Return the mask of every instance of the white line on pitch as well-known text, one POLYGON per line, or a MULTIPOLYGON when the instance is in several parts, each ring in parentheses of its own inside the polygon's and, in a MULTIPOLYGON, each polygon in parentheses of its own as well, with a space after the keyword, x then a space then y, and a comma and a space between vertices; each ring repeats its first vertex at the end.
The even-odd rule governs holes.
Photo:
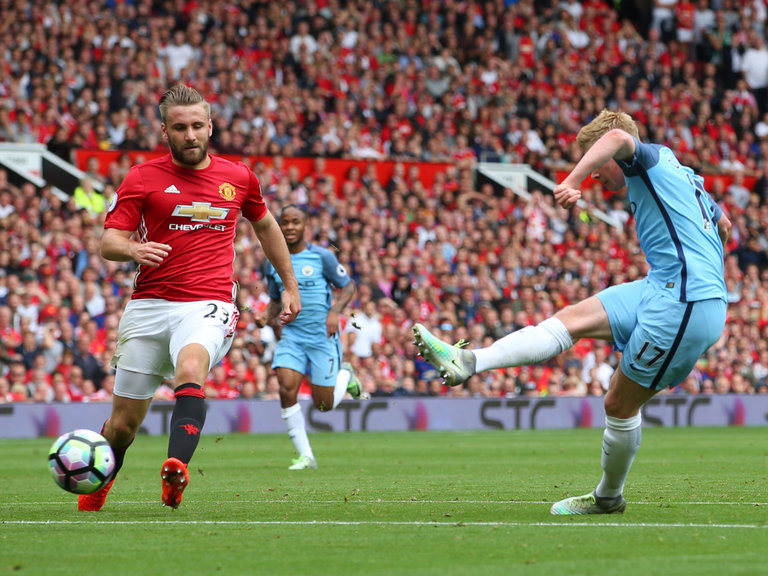
POLYGON ((554 522, 483 522, 381 521, 231 521, 197 520, 104 521, 30 520, 18 520, 4 521, 0 520, 0 524, 15 525, 76 525, 80 524, 97 525, 244 525, 328 526, 363 526, 367 525, 398 526, 467 527, 598 527, 623 528, 695 528, 748 529, 768 529, 768 525, 746 524, 662 523, 554 522))
MULTIPOLYGON (((226 501, 206 501, 206 503, 225 504, 310 504, 314 505, 321 504, 436 504, 523 505, 527 504, 534 505, 552 504, 552 501, 532 501, 510 500, 493 501, 479 500, 423 500, 419 499, 395 500, 365 500, 351 497, 345 500, 297 500, 293 499, 273 500, 258 500, 234 498, 226 501)), ((627 505, 672 506, 768 506, 768 502, 727 502, 705 501, 683 502, 671 502, 631 501, 627 505)), ((66 505, 72 505, 75 501, 39 501, 37 502, 8 502, 4 505, 21 506, 66 505)), ((141 505, 155 503, 155 500, 130 501, 126 500, 109 500, 113 504, 141 505)))

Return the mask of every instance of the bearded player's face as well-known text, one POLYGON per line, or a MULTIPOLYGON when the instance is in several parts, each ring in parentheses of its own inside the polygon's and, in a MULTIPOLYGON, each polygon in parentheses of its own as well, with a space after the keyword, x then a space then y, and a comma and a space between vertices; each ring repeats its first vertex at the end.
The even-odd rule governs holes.
POLYGON ((185 106, 173 106, 167 110, 167 122, 162 125, 163 134, 167 140, 173 160, 178 165, 185 168, 194 169, 205 167, 208 162, 208 147, 209 139, 212 133, 212 123, 206 112, 205 107, 201 104, 185 106))

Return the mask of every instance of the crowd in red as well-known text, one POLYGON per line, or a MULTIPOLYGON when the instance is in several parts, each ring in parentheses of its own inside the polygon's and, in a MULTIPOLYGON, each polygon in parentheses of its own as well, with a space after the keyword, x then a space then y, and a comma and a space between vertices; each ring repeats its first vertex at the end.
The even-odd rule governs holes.
MULTIPOLYGON (((471 176, 476 161, 523 162, 548 175, 560 174, 579 159, 575 132, 604 107, 623 109, 637 118, 643 138, 668 145, 695 171, 724 176, 712 179, 712 194, 735 223, 726 261, 730 316, 723 336, 675 393, 765 392, 768 369, 768 241, 764 233, 768 216, 768 51, 765 47, 765 3, 735 0, 659 1, 654 11, 637 11, 633 2, 576 1, 394 2, 320 0, 307 2, 125 1, 62 3, 27 1, 4 4, 0 35, 0 142, 39 142, 70 161, 74 149, 153 151, 161 148, 157 98, 169 85, 180 81, 194 86, 210 99, 214 123, 211 151, 239 157, 268 156, 253 165, 272 211, 290 202, 308 207, 314 242, 334 248, 357 282, 360 294, 345 319, 345 352, 370 393, 382 395, 602 395, 618 358, 605 342, 583 341, 547 365, 495 371, 475 376, 462 388, 444 390, 436 373, 416 355, 409 327, 422 321, 446 338, 481 346, 509 331, 542 320, 559 308, 607 286, 643 276, 647 268, 622 197, 605 197, 598 186, 584 190, 590 207, 563 211, 546 191, 534 191, 530 201, 471 176), (338 180, 326 167, 325 158, 367 158, 369 168, 352 168, 338 180), (451 162, 428 187, 419 178, 419 162, 451 162), (400 161, 391 179, 379 180, 374 163, 383 158, 400 161), (313 170, 301 174, 284 160, 296 156, 314 157, 313 170), (595 206, 622 223, 614 228, 595 216, 595 206)), ((91 165, 81 187, 68 200, 28 183, 17 189, 0 170, 0 401, 96 401, 110 399, 113 376, 109 367, 122 308, 130 296, 134 266, 101 260, 97 252, 105 197, 108 201, 132 162, 127 154, 103 170, 91 165)), ((210 373, 208 396, 276 398, 277 382, 269 367, 276 336, 272 328, 256 329, 252 313, 268 299, 260 273, 265 258, 246 223, 238 228, 236 273, 245 310, 229 357, 210 373)))

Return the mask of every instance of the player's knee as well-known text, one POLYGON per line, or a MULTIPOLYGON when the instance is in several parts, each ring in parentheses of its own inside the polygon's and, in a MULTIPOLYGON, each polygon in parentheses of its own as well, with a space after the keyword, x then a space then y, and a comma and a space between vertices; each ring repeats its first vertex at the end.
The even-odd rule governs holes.
POLYGON ((279 395, 281 400, 284 404, 289 406, 295 404, 298 398, 298 390, 296 390, 292 387, 286 386, 281 383, 279 386, 279 395))
POLYGON ((627 419, 636 415, 638 410, 636 406, 627 404, 626 402, 622 402, 622 399, 616 394, 612 393, 609 391, 604 398, 604 408, 606 416, 621 419, 627 419))
POLYGON ((203 347, 199 345, 189 345, 184 348, 179 356, 176 364, 174 378, 179 382, 197 382, 202 384, 201 379, 201 374, 203 382, 209 370, 209 358, 207 350, 203 347))
POLYGON ((115 446, 123 446, 130 443, 136 435, 141 424, 141 419, 130 414, 123 414, 111 418, 108 426, 106 427, 105 432, 111 444, 115 446))
POLYGON ((205 378, 201 378, 201 375, 205 373, 207 366, 196 362, 188 362, 183 365, 179 365, 175 370, 174 379, 179 382, 190 382, 197 383, 201 385, 205 382, 205 378))

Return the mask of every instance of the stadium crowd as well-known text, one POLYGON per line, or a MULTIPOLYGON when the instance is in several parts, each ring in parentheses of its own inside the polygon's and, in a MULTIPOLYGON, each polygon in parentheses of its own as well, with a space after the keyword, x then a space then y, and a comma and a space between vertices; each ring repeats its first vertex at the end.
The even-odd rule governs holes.
MULTIPOLYGON (((434 370, 417 356, 409 328, 416 321, 437 328, 437 335, 481 346, 520 326, 539 322, 559 308, 609 285, 641 277, 647 271, 624 199, 606 197, 598 185, 585 191, 589 205, 567 211, 554 205, 551 193, 534 190, 530 202, 494 184, 474 180, 471 168, 478 161, 525 163, 553 178, 580 158, 574 136, 601 108, 620 108, 634 115, 646 138, 668 145, 695 171, 728 177, 714 180, 711 192, 735 224, 725 265, 730 315, 722 337, 674 393, 765 393, 768 367, 768 55, 763 0, 658 0, 652 10, 639 2, 494 0, 484 2, 339 0, 259 2, 109 0, 78 3, 0 0, 0 142, 39 142, 69 161, 74 149, 151 150, 162 149, 157 99, 168 86, 182 81, 209 97, 214 124, 211 152, 245 157, 269 156, 253 164, 272 212, 291 202, 309 209, 314 242, 333 247, 356 281, 360 292, 345 323, 345 352, 371 395, 434 395, 471 396, 603 394, 618 359, 606 342, 583 341, 545 366, 500 370, 475 376, 462 387, 446 390, 434 370), (325 158, 366 158, 370 169, 352 169, 338 183, 325 167, 325 158), (419 162, 451 162, 430 187, 419 180, 419 162), (285 167, 285 157, 314 157, 313 170, 305 176, 285 167), (373 163, 384 158, 399 161, 392 179, 379 182, 373 163), (615 227, 596 217, 597 207, 621 223, 615 227)), ((113 378, 109 365, 121 310, 130 296, 135 266, 100 259, 99 244, 105 206, 131 164, 125 154, 103 174, 93 166, 69 199, 28 183, 17 188, 0 172, 0 401, 109 401, 113 378)), ((269 365, 277 335, 271 327, 257 328, 252 314, 269 300, 261 273, 265 259, 246 222, 237 229, 235 270, 243 312, 229 357, 210 372, 208 397, 277 399, 277 381, 269 365)), ((164 386, 157 397, 173 398, 164 386)))

